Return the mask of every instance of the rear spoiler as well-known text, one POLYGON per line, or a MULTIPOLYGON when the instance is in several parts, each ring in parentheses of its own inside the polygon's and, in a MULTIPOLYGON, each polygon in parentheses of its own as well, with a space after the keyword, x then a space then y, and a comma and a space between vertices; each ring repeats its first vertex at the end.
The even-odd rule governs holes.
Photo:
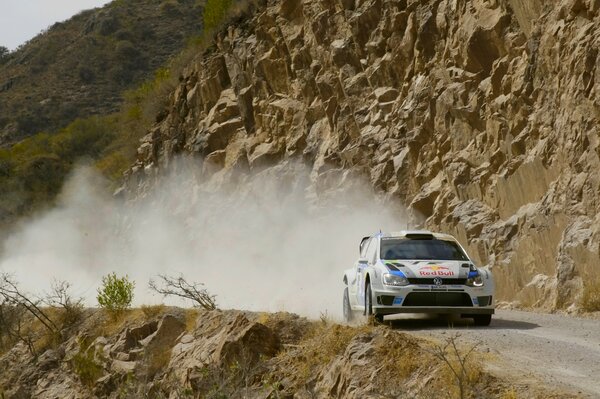
POLYGON ((405 237, 409 239, 422 240, 431 240, 435 238, 433 234, 425 233, 413 233, 409 234, 405 234, 407 235, 405 237))

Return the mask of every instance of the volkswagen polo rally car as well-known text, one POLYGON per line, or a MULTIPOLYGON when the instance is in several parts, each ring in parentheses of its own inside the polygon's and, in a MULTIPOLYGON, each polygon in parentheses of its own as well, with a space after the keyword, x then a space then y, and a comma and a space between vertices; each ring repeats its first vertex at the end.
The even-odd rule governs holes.
POLYGON ((450 235, 421 231, 404 231, 396 233, 381 233, 363 238, 360 244, 360 256, 353 268, 345 270, 343 281, 345 285, 343 300, 344 317, 349 322, 359 312, 367 316, 373 315, 378 321, 383 321, 384 315, 404 313, 458 314, 464 317, 472 317, 476 325, 489 325, 494 311, 493 297, 494 293, 494 282, 492 274, 487 268, 477 268, 458 241, 450 235))

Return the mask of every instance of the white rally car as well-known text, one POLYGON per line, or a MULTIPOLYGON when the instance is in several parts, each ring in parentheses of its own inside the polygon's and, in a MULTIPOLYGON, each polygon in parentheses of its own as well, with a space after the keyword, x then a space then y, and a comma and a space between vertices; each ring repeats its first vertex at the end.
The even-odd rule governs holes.
POLYGON ((472 317, 476 325, 485 326, 490 324, 494 308, 493 300, 494 284, 492 273, 485 268, 476 268, 461 245, 450 235, 434 233, 427 231, 403 231, 389 234, 382 233, 363 238, 360 244, 360 257, 353 268, 346 270, 343 279, 346 286, 343 299, 343 310, 346 321, 352 320, 355 313, 361 312, 367 316, 373 315, 377 321, 383 321, 384 315, 404 313, 458 314, 464 317, 472 317))

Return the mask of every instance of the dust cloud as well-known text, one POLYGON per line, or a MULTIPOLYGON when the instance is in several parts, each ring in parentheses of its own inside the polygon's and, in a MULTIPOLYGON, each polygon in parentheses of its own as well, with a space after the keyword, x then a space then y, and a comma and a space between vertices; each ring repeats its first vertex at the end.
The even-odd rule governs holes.
POLYGON ((405 227, 402 209, 392 208, 366 188, 369 184, 344 172, 332 171, 325 191, 322 181, 315 183, 308 169, 300 164, 289 163, 249 176, 237 176, 230 185, 217 184, 223 176, 215 175, 209 180, 203 177, 198 163, 180 161, 170 168, 170 172, 154 181, 151 189, 129 201, 113 197, 101 177, 90 167, 79 167, 65 185, 55 208, 25 223, 11 234, 4 244, 0 271, 12 273, 26 291, 38 294, 48 290, 53 279, 70 281, 76 295, 84 297, 87 305, 96 306, 95 296, 103 275, 113 271, 120 275, 127 275, 136 282, 135 305, 160 303, 190 305, 169 298, 164 299, 148 290, 148 280, 160 273, 174 275, 183 274, 188 281, 202 282, 210 292, 216 295, 219 307, 261 311, 288 311, 311 317, 325 314, 338 320, 341 316, 342 276, 345 269, 351 267, 356 259, 360 238, 380 230, 397 230, 405 227))

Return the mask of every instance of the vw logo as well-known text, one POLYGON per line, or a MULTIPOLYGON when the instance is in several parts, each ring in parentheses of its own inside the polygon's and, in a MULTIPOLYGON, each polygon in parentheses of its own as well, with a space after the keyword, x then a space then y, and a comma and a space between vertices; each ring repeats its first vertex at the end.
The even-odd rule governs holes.
POLYGON ((433 283, 437 286, 439 286, 443 284, 443 280, 441 278, 437 277, 433 279, 433 283))

